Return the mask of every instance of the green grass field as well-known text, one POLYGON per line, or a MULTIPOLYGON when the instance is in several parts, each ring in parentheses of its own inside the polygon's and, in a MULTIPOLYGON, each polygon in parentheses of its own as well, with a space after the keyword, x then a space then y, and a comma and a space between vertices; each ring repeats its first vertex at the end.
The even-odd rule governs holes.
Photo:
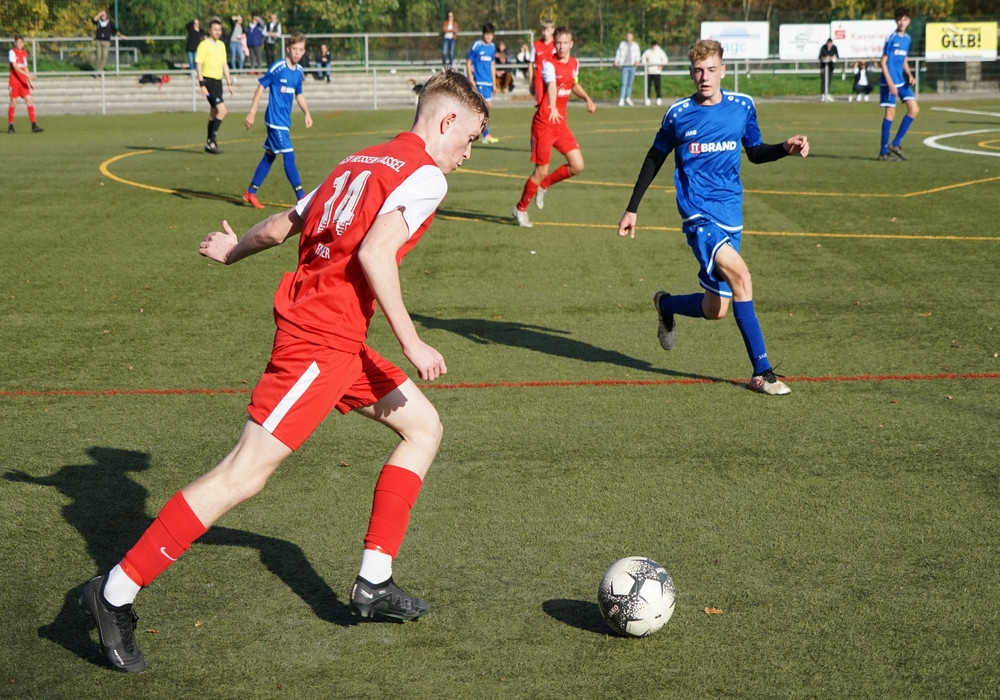
MULTIPOLYGON (((260 155, 263 130, 246 133, 233 113, 220 131, 221 158, 202 154, 205 114, 38 118, 46 133, 32 136, 19 106, 17 136, 0 138, 3 261, 0 271, 0 532, 4 556, 0 581, 0 695, 19 697, 450 697, 515 698, 700 697, 943 698, 1000 696, 1000 465, 1000 298, 997 291, 1000 101, 927 102, 905 143, 910 162, 878 163, 877 104, 758 104, 765 141, 807 133, 813 155, 744 169, 747 225, 742 249, 754 275, 755 299, 769 351, 794 393, 772 399, 745 390, 750 367, 734 323, 679 320, 677 346, 668 355, 657 345, 654 291, 696 292, 696 266, 680 232, 669 172, 663 172, 641 206, 636 240, 619 239, 614 231, 662 113, 654 108, 572 110, 569 118, 587 159, 585 173, 550 190, 531 230, 512 226, 510 212, 528 172, 529 110, 498 109, 492 126, 500 144, 474 147, 426 237, 400 268, 408 306, 425 340, 443 352, 450 372, 426 390, 446 425, 444 443, 417 505, 395 570, 399 583, 432 603, 430 615, 411 624, 354 624, 345 602, 358 565, 374 480, 395 439, 360 416, 332 416, 254 500, 230 513, 138 599, 139 641, 151 668, 137 677, 109 671, 77 597, 85 580, 117 563, 170 495, 228 453, 245 419, 244 406, 270 352, 273 288, 297 256, 289 245, 226 268, 197 256, 197 242, 226 219, 241 233, 263 215, 239 201, 260 155), (609 637, 596 607, 596 588, 607 565, 637 553, 666 565, 679 590, 675 615, 662 631, 642 641, 609 637), (929 148, 923 138, 969 132, 939 142, 974 154, 929 148)), ((313 186, 346 154, 410 127, 409 112, 317 114, 313 130, 293 129, 300 171, 313 186)), ((278 163, 259 194, 273 212, 293 199, 278 163)), ((369 342, 406 367, 381 316, 369 342)))

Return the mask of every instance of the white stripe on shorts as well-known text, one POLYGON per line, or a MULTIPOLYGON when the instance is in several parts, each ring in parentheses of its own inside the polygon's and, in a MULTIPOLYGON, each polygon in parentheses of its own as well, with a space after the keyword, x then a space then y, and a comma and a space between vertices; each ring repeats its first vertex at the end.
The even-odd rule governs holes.
POLYGON ((286 395, 281 400, 262 425, 269 433, 273 433, 281 421, 298 400, 306 391, 314 380, 319 376, 320 372, 317 364, 313 362, 296 382, 286 395))

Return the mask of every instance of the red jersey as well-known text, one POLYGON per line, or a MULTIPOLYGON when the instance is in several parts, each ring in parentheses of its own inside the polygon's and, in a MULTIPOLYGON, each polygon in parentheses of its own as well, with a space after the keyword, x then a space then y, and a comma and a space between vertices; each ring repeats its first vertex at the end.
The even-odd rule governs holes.
POLYGON ((536 106, 537 106, 541 96, 544 92, 544 85, 541 74, 541 65, 544 60, 554 56, 555 51, 554 46, 554 40, 547 44, 541 39, 535 41, 533 46, 534 58, 534 90, 536 106))
POLYGON ((375 297, 357 257, 359 247, 378 215, 400 210, 410 233, 409 240, 397 251, 397 265, 415 245, 431 223, 435 212, 447 191, 445 176, 425 149, 425 143, 413 133, 402 133, 390 142, 365 149, 344 159, 321 185, 297 204, 296 211, 303 218, 297 270, 285 275, 275 295, 274 310, 277 327, 295 336, 317 344, 349 352, 359 352, 367 336, 368 327, 375 310, 375 297))
POLYGON ((27 89, 29 88, 28 79, 26 75, 15 69, 15 65, 26 71, 28 70, 28 52, 24 49, 11 48, 9 51, 9 61, 10 71, 9 84, 12 86, 18 86, 27 89))
POLYGON ((567 115, 567 105, 573 89, 577 82, 579 67, 577 59, 570 56, 565 64, 554 57, 539 63, 540 72, 543 77, 543 84, 542 97, 537 103, 536 119, 541 119, 547 121, 550 113, 550 107, 547 95, 547 87, 549 83, 556 82, 557 95, 556 106, 557 110, 565 119, 567 115))

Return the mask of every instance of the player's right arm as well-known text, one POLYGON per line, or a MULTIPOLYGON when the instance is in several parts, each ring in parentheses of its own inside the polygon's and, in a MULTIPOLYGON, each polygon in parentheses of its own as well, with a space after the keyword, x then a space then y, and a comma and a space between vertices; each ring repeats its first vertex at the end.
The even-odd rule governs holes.
POLYGON ((634 238, 638 207, 644 194, 655 178, 666 159, 670 151, 661 151, 655 141, 647 153, 636 182, 628 205, 619 223, 618 236, 634 238))
POLYGON ((880 64, 883 76, 888 88, 891 95, 898 96, 898 90, 892 77, 888 65, 888 55, 883 54, 881 58, 880 64))
POLYGON ((264 92, 264 86, 259 84, 256 89, 247 115, 244 121, 245 128, 249 130, 255 122, 255 116, 259 106, 259 104, 264 92))
POLYGON ((257 253, 279 245, 301 231, 303 220, 294 209, 290 209, 273 215, 254 225, 240 240, 227 221, 223 220, 223 230, 210 233, 199 245, 199 254, 221 263, 229 265, 257 253))

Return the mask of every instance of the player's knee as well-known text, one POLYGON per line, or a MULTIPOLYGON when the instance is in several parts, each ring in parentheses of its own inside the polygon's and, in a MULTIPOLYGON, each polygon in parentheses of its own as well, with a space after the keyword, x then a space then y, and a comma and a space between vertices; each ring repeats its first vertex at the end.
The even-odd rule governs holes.
POLYGON ((908 105, 908 110, 910 118, 916 118, 920 110, 918 105, 915 100, 911 100, 908 105))
POLYGON ((575 176, 579 174, 584 170, 585 166, 582 160, 578 162, 567 166, 571 176, 575 176))

